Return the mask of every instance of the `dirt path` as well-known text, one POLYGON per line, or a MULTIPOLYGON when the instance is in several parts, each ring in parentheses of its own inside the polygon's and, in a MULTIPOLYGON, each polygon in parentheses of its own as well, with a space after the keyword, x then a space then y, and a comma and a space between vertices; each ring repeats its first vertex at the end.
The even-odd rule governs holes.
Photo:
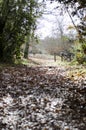
POLYGON ((70 79, 66 76, 66 72, 67 70, 62 69, 62 68, 50 66, 34 67, 30 67, 20 66, 18 67, 4 67, 0 73, 0 130, 85 130, 86 128, 86 97, 85 93, 86 89, 85 81, 81 82, 78 82, 78 84, 76 84, 70 79))
POLYGON ((60 65, 60 59, 59 57, 59 61, 57 57, 57 62, 55 62, 53 56, 49 57, 51 56, 47 56, 37 55, 35 56, 29 56, 29 59, 36 63, 40 66, 56 66, 60 65))

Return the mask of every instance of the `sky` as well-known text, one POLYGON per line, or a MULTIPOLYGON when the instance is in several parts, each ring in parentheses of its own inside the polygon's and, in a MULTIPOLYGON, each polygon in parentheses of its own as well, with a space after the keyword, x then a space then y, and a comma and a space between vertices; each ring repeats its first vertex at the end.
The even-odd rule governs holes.
POLYGON ((67 33, 67 29, 69 25, 73 25, 70 18, 68 14, 66 12, 63 16, 59 13, 62 12, 58 9, 54 10, 53 9, 59 5, 57 2, 52 2, 54 3, 50 4, 49 0, 46 5, 45 13, 43 15, 38 21, 38 28, 36 32, 36 33, 38 36, 39 37, 42 39, 43 39, 48 36, 50 37, 53 36, 53 30, 56 28, 54 27, 59 25, 57 24, 56 23, 56 19, 60 21, 63 25, 63 26, 65 33, 67 33), (46 14, 46 12, 51 12, 48 14, 46 14))

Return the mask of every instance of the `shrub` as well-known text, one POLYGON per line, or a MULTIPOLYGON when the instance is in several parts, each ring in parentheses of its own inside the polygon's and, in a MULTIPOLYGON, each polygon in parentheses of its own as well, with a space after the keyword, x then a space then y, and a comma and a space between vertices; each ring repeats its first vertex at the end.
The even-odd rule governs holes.
POLYGON ((86 43, 85 41, 82 45, 82 49, 85 55, 86 53, 86 43))
POLYGON ((77 60, 79 64, 83 64, 84 63, 86 59, 84 53, 82 52, 77 52, 76 55, 76 60, 77 60))

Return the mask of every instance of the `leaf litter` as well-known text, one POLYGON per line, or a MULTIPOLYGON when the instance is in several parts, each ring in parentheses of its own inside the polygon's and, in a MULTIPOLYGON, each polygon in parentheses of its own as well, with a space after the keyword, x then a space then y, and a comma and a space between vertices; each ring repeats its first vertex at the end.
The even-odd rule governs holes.
POLYGON ((86 128, 86 78, 80 77, 81 78, 76 78, 76 80, 72 79, 72 77, 75 78, 75 74, 74 77, 70 76, 68 72, 69 72, 70 68, 66 69, 58 67, 51 67, 53 66, 47 67, 32 67, 22 66, 20 67, 5 67, 1 70, 0 75, 0 130, 85 130, 86 128))

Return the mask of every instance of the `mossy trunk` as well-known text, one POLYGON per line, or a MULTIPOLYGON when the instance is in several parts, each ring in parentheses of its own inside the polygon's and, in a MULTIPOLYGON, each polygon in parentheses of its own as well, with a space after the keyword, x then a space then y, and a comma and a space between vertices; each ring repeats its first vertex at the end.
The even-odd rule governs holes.
POLYGON ((24 58, 28 59, 29 46, 29 45, 28 41, 25 46, 24 54, 24 58))

